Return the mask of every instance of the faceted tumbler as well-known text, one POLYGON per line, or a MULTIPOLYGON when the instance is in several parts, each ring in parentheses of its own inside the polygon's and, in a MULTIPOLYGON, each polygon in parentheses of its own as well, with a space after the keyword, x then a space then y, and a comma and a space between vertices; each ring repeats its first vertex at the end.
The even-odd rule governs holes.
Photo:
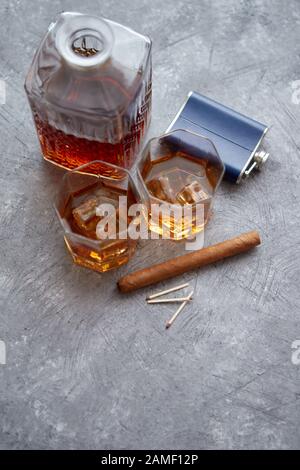
POLYGON ((136 187, 129 173, 125 170, 105 162, 96 161, 91 164, 87 164, 65 173, 55 201, 55 209, 63 229, 66 246, 76 264, 91 269, 102 272, 118 267, 126 263, 134 253, 137 241, 129 237, 128 229, 130 225, 135 223, 134 217, 129 217, 127 207, 140 202, 140 197, 136 187), (101 173, 96 174, 94 167, 92 172, 89 166, 95 164, 101 169, 101 173))
POLYGON ((192 132, 184 130, 176 130, 149 141, 143 152, 142 157, 138 165, 138 172, 139 188, 143 202, 147 205, 149 214, 149 229, 165 238, 179 240, 190 237, 202 231, 209 218, 214 196, 224 172, 224 166, 212 142, 206 138, 192 132))

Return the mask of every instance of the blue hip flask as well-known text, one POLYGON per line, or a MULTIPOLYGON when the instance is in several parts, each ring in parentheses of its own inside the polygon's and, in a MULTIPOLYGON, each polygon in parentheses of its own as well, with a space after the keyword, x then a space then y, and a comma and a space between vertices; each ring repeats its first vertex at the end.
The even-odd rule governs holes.
POLYGON ((213 100, 198 93, 191 91, 188 95, 186 100, 173 121, 166 131, 169 132, 178 129, 188 130, 201 135, 211 140, 215 146, 224 164, 225 168, 224 179, 237 184, 250 175, 254 169, 260 169, 269 157, 268 153, 260 149, 261 144, 265 135, 268 130, 267 126, 257 121, 243 115, 213 100))

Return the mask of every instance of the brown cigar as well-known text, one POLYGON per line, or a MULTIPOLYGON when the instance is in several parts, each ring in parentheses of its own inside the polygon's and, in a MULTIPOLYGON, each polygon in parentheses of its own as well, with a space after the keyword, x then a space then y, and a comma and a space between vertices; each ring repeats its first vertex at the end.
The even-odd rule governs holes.
POLYGON ((119 290, 124 293, 133 291, 140 288, 171 278, 192 270, 241 253, 248 251, 261 243, 260 237, 258 231, 251 231, 240 235, 236 237, 208 247, 174 258, 162 263, 154 265, 144 269, 139 270, 124 276, 118 282, 119 290))

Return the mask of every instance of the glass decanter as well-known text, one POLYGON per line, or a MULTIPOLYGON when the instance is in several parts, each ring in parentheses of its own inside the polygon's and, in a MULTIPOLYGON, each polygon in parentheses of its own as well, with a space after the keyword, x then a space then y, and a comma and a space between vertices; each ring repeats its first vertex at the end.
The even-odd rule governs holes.
POLYGON ((35 55, 25 82, 25 86, 35 123, 44 158, 53 163, 67 169, 71 169, 95 160, 102 160, 128 169, 132 166, 150 119, 152 86, 151 79, 151 40, 115 22, 95 16, 66 12, 61 14, 56 22, 51 24, 35 55))

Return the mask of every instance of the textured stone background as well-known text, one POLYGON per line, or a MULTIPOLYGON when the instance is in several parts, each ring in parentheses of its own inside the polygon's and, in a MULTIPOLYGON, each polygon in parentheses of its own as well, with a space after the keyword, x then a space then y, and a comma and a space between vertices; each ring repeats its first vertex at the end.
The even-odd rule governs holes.
POLYGON ((291 343, 300 337, 299 310, 300 306, 299 195, 300 105, 293 104, 291 82, 300 79, 300 2, 295 0, 284 3, 280 0, 196 0, 64 1, 2 0, 0 6, 0 77, 7 83, 7 103, 0 106, 1 139, 0 206, 0 337, 7 345, 7 365, 0 365, 0 448, 100 448, 104 449, 159 448, 163 449, 240 448, 299 448, 300 367, 291 363, 291 343), (52 207, 53 193, 61 172, 42 161, 29 109, 23 89, 23 81, 34 51, 51 20, 62 10, 76 10, 104 15, 150 35, 154 39, 153 116, 150 136, 164 131, 190 89, 197 90, 272 126, 265 145, 272 156, 264 170, 238 187, 222 184, 216 201, 214 217, 206 233, 206 245, 249 229, 259 229, 264 244, 252 253, 184 276, 196 289, 195 300, 167 333, 163 325, 175 307, 154 308, 145 306, 144 291, 125 297, 116 292, 115 283, 120 274, 181 251, 176 245, 143 243, 131 263, 119 271, 101 275, 73 266, 63 244, 62 235, 52 207))

